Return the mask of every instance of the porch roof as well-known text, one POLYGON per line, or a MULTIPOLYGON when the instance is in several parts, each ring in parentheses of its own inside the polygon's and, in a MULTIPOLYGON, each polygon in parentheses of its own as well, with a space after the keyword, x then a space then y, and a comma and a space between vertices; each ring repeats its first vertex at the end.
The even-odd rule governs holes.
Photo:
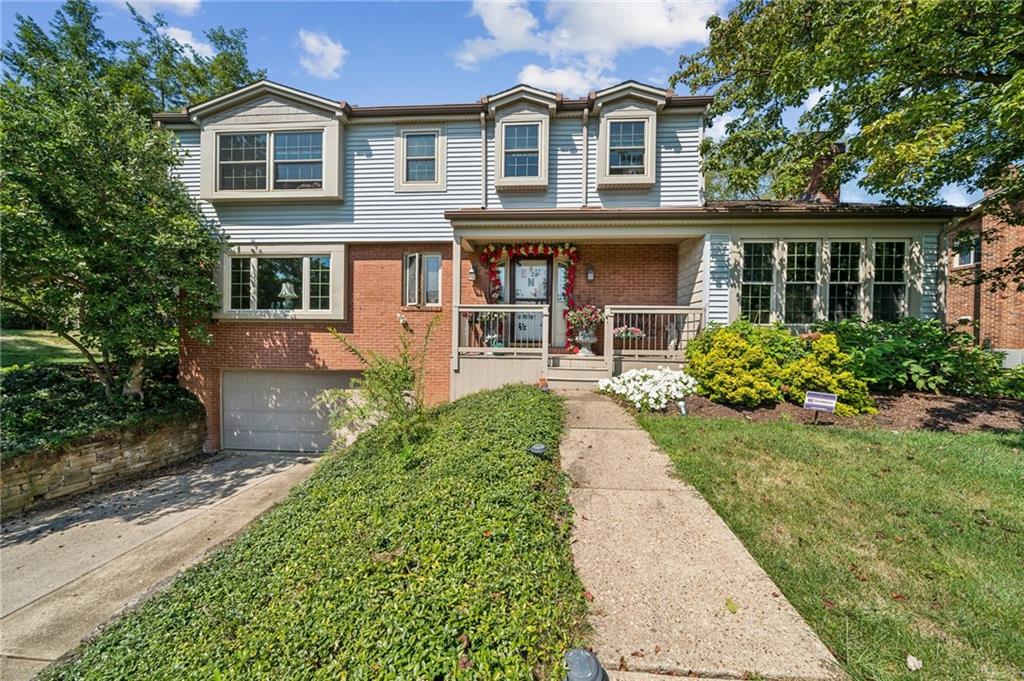
POLYGON ((466 208, 445 211, 445 217, 456 226, 536 222, 549 223, 566 223, 652 222, 656 223, 719 220, 802 219, 854 218, 859 220, 868 219, 948 219, 969 214, 969 209, 947 205, 929 206, 909 206, 857 203, 824 204, 790 201, 722 201, 708 203, 702 206, 615 208, 594 207, 523 209, 466 208))

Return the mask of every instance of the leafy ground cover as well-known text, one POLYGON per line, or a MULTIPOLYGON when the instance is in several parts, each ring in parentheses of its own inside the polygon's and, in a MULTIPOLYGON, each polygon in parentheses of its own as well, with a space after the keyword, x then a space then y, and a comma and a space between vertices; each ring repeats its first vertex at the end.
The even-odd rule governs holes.
POLYGON ((73 345, 52 332, 40 330, 20 330, 2 329, 0 333, 0 366, 5 367, 46 363, 77 363, 85 361, 84 356, 73 345))
POLYGON ((1018 433, 901 433, 687 417, 640 416, 641 423, 670 456, 682 477, 695 486, 721 515, 854 679, 1016 680, 1024 664, 1024 570, 1024 497, 1021 493, 1023 436, 1018 433), (908 653, 924 661, 922 670, 910 673, 905 665, 908 653))
POLYGON ((43 674, 48 679, 113 678, 277 678, 429 679, 440 678, 557 678, 561 655, 580 640, 586 607, 582 587, 572 567, 566 482, 555 462, 529 454, 525 448, 538 441, 556 448, 564 419, 559 399, 532 388, 514 386, 468 397, 431 413, 430 433, 418 444, 404 447, 380 428, 364 433, 349 450, 327 455, 311 478, 227 548, 180 577, 169 588, 110 627, 68 665, 43 674))
POLYGON ((4 460, 44 446, 58 446, 80 437, 125 426, 202 415, 202 407, 196 398, 176 383, 173 367, 154 370, 146 382, 143 401, 106 398, 102 384, 98 382, 85 365, 63 364, 45 364, 4 369, 0 374, 0 451, 4 460))

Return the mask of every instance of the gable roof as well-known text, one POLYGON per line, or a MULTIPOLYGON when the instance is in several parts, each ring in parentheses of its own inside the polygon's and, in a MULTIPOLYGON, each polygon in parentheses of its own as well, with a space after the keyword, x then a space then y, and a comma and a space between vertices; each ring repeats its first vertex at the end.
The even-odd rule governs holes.
POLYGON ((266 96, 274 96, 279 98, 331 112, 340 113, 348 109, 348 105, 343 102, 328 99, 265 79, 250 84, 234 91, 188 108, 187 112, 190 117, 202 117, 237 106, 247 101, 266 96))

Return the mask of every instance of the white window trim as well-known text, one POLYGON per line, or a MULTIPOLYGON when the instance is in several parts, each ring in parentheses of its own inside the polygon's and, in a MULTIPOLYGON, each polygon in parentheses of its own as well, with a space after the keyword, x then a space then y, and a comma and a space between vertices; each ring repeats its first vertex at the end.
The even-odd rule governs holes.
MULTIPOLYGON (((868 319, 874 319, 875 267, 875 256, 876 248, 879 243, 904 243, 903 284, 904 289, 902 307, 900 313, 902 317, 910 316, 910 301, 911 259, 912 247, 911 240, 899 238, 875 238, 869 240, 868 248, 870 252, 868 260, 866 264, 868 281, 870 282, 867 293, 868 319)), ((881 284, 887 286, 894 285, 890 283, 881 284)))
POLYGON ((287 123, 270 123, 252 127, 221 123, 205 126, 200 133, 201 145, 201 199, 211 202, 238 203, 295 201, 341 201, 343 144, 343 136, 340 121, 334 120, 322 124, 309 122, 287 123), (322 132, 322 189, 273 189, 274 160, 273 155, 273 134, 280 132, 322 132), (224 135, 241 135, 267 134, 267 188, 248 190, 220 190, 219 136, 224 135))
POLYGON ((238 246, 233 248, 222 257, 219 278, 222 302, 220 311, 213 317, 220 319, 247 320, 345 320, 346 301, 345 296, 346 253, 345 245, 333 244, 329 245, 238 246), (255 310, 257 290, 256 284, 257 268, 255 260, 260 257, 288 257, 303 258, 303 279, 302 292, 303 310, 255 310), (325 310, 309 310, 309 260, 310 256, 330 256, 330 308, 325 310), (246 310, 231 309, 231 258, 250 257, 250 298, 252 309, 246 310))
POLYGON ((770 292, 769 323, 775 323, 779 321, 779 307, 778 301, 780 285, 779 248, 779 243, 777 239, 758 239, 744 239, 739 242, 738 260, 739 268, 737 280, 738 284, 736 293, 737 317, 743 316, 742 305, 742 287, 747 284, 756 285, 770 285, 770 292), (773 277, 771 281, 765 282, 746 282, 743 278, 744 245, 750 243, 763 243, 772 245, 771 257, 773 261, 773 277))
POLYGON ((402 307, 409 308, 441 309, 443 305, 443 256, 440 252, 426 251, 405 253, 403 257, 402 280, 402 307), (426 259, 435 257, 439 260, 438 275, 438 301, 434 303, 426 302, 426 259), (410 296, 407 275, 411 263, 415 263, 416 273, 416 290, 414 296, 410 296))
POLYGON ((624 107, 619 109, 603 110, 600 115, 598 160, 597 161, 597 184, 599 190, 614 189, 642 189, 652 187, 655 183, 657 146, 656 137, 657 111, 652 107, 637 108, 637 102, 632 106, 624 107), (635 175, 613 175, 609 173, 610 151, 610 122, 645 122, 645 132, 644 173, 635 175))
POLYGON ((979 266, 981 261, 981 247, 980 238, 977 234, 971 235, 971 245, 968 252, 971 257, 971 262, 963 262, 961 258, 962 253, 959 248, 955 248, 956 244, 955 239, 960 237, 954 237, 953 264, 954 269, 960 269, 975 268, 979 266))
POLYGON ((780 304, 777 311, 778 320, 788 328, 799 329, 807 328, 808 324, 791 323, 785 321, 786 286, 790 283, 814 283, 814 288, 813 314, 816 321, 824 318, 823 300, 827 306, 827 277, 824 278, 825 288, 824 298, 822 290, 824 267, 823 246, 821 239, 795 237, 779 239, 777 243, 777 251, 780 286, 780 304), (815 278, 813 282, 788 282, 788 252, 790 243, 813 243, 816 255, 815 266, 815 278))
POLYGON ((395 143, 395 192, 446 192, 446 162, 447 142, 446 125, 437 127, 396 128, 395 143), (406 136, 417 134, 435 134, 435 178, 434 182, 414 181, 406 180, 406 136))
POLYGON ((549 145, 549 122, 550 116, 546 113, 529 109, 501 115, 496 119, 495 132, 495 145, 494 173, 496 189, 504 191, 546 191, 548 187, 549 145), (538 177, 506 177, 504 172, 505 148, 504 150, 505 127, 509 125, 523 125, 526 124, 538 124, 538 177))

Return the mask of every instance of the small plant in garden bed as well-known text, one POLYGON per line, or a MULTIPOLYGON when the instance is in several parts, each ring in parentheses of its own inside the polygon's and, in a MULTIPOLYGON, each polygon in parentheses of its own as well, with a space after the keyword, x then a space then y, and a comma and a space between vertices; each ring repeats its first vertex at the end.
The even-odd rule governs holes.
POLYGON ((633 369, 612 378, 601 379, 597 384, 598 392, 620 398, 639 411, 664 411, 669 405, 695 393, 697 385, 697 381, 684 372, 662 367, 655 369, 633 369))
POLYGON ((184 574, 165 591, 109 627, 68 664, 45 672, 43 679, 115 678, 410 679, 460 678, 503 679, 563 679, 562 657, 569 648, 580 645, 586 610, 582 586, 571 564, 568 485, 556 462, 529 454, 528 446, 540 442, 555 450, 562 430, 563 412, 559 398, 525 386, 510 386, 497 391, 472 395, 428 413, 430 427, 420 443, 406 448, 384 429, 367 430, 349 449, 328 455, 310 478, 229 547, 184 574))
POLYGON ((620 326, 613 329, 613 334, 614 338, 622 340, 638 340, 646 338, 646 335, 644 331, 638 327, 632 326, 620 326))

